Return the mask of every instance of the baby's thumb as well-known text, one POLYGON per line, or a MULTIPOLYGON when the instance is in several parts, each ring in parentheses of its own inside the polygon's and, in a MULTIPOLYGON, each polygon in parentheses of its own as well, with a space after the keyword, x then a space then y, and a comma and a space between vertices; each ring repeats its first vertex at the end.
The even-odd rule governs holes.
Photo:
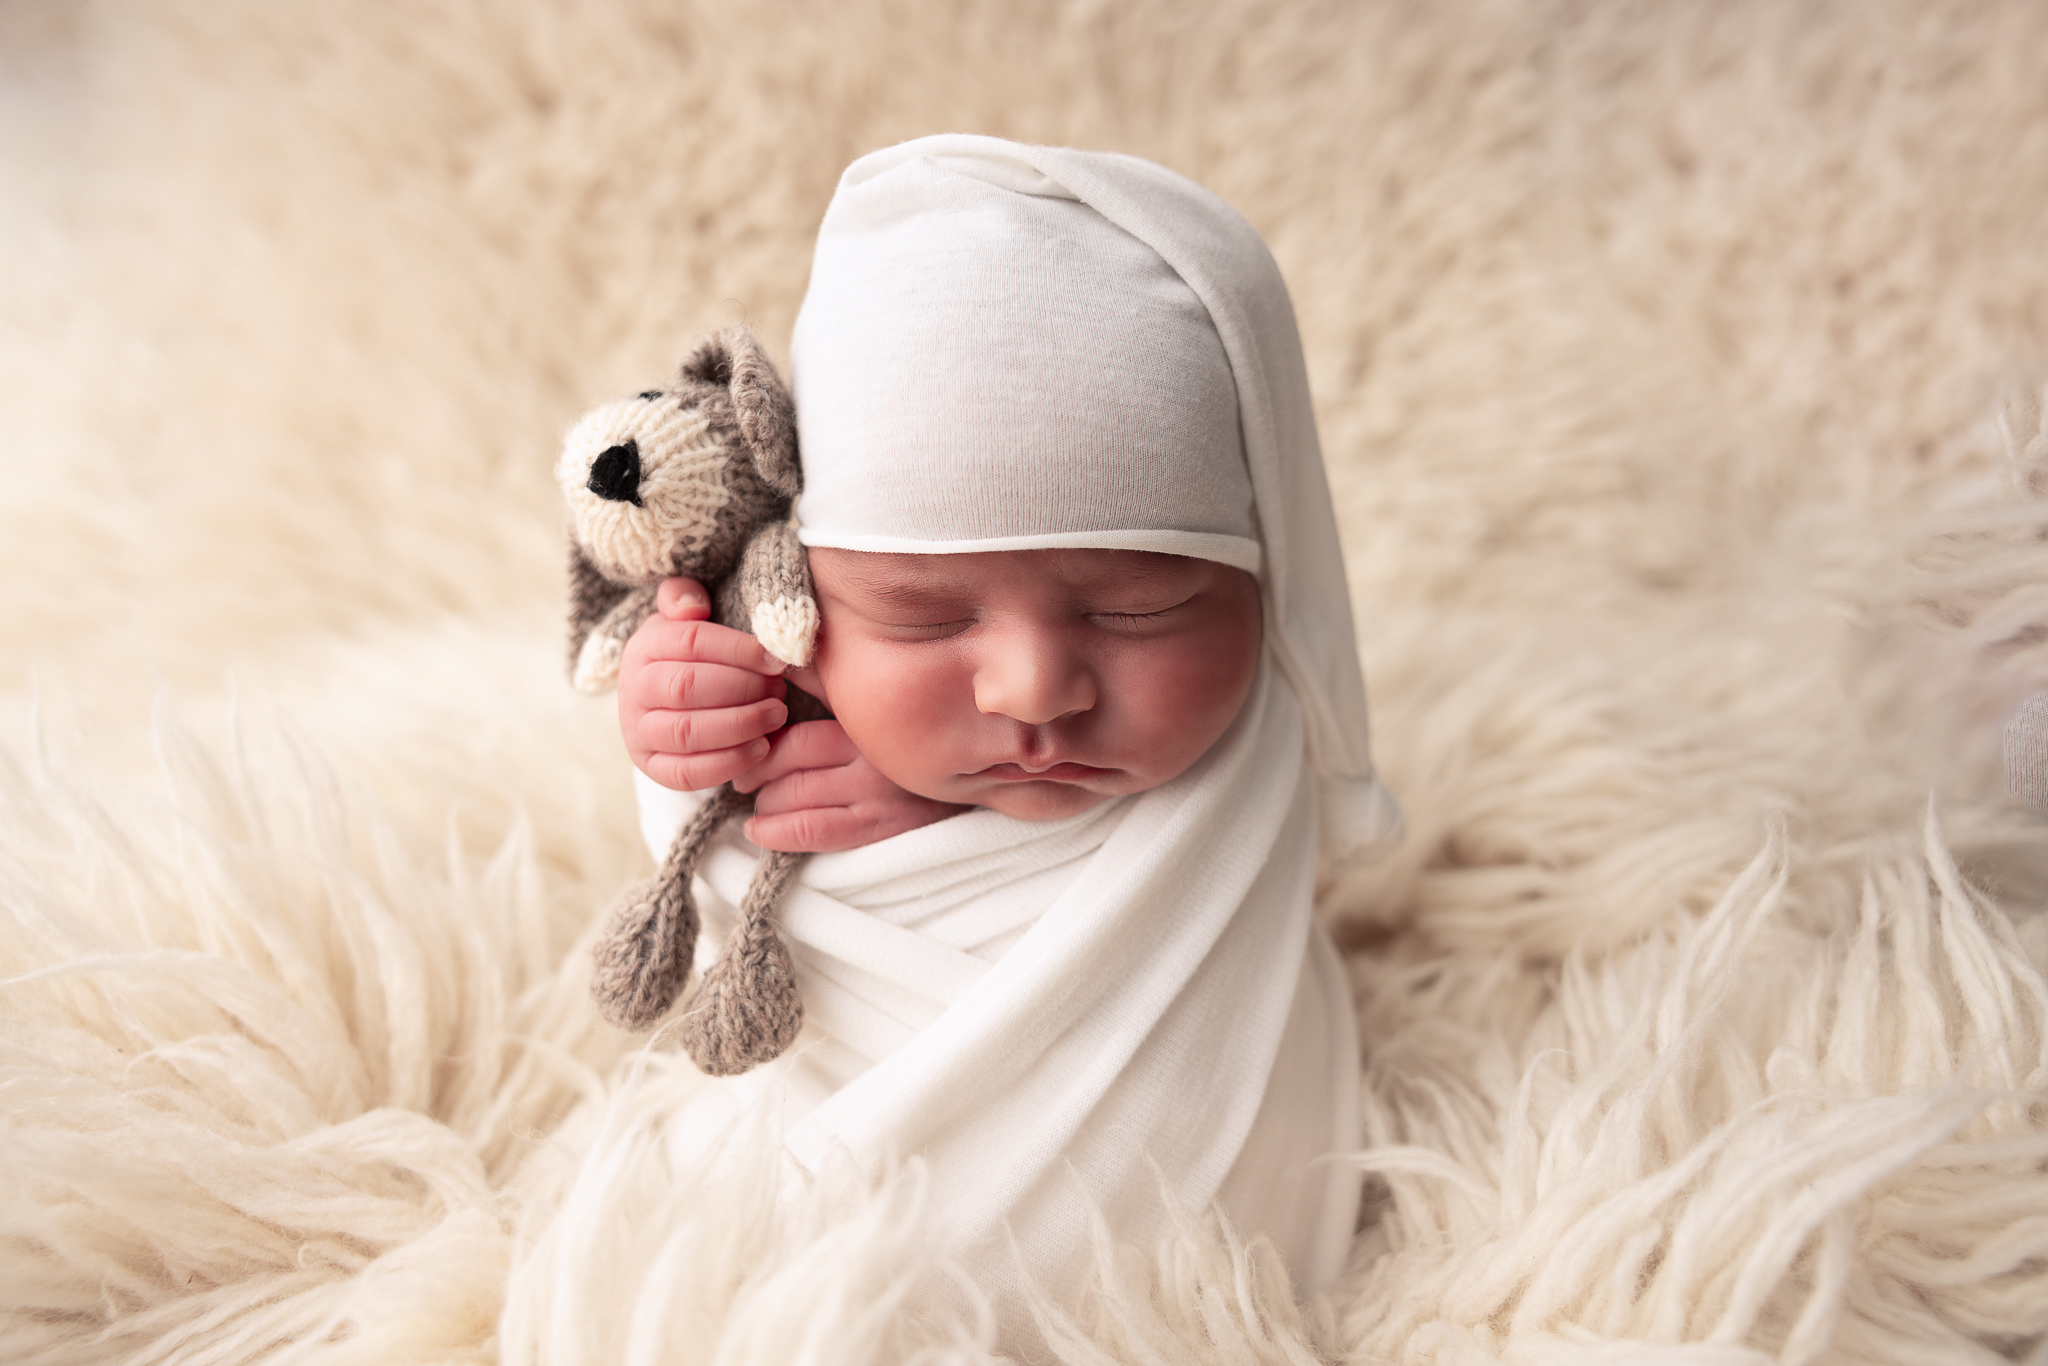
POLYGON ((698 581, 683 577, 669 577, 660 583, 657 593, 657 607, 663 616, 673 620, 704 620, 710 617, 710 602, 708 593, 698 581))

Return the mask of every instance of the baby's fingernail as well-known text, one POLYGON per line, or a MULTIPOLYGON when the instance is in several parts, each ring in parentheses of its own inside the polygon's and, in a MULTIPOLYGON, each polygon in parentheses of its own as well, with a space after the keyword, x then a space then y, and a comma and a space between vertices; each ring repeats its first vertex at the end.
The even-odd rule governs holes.
POLYGON ((771 654, 764 655, 766 662, 766 672, 772 676, 781 676, 788 667, 786 662, 779 659, 771 654))
POLYGON ((770 742, 764 738, 751 743, 747 748, 747 757, 751 760, 758 760, 766 756, 770 749, 770 742))

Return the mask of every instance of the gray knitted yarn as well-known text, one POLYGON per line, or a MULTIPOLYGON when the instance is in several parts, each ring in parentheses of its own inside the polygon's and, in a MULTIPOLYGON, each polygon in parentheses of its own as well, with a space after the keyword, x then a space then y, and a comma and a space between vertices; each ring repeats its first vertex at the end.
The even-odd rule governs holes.
POLYGON ((2004 750, 2008 791, 2037 809, 2048 810, 2048 691, 2034 693, 2024 700, 2007 723, 2004 735, 2004 750))
POLYGON ((701 1070, 712 1076, 735 1076, 780 1055, 796 1037, 803 1021, 803 1004, 790 955, 775 929, 773 913, 806 855, 771 850, 753 879, 721 956, 706 973, 679 1026, 684 1049, 701 1070))
POLYGON ((691 893, 691 879, 711 836, 729 817, 751 806, 751 800, 726 785, 709 798, 676 837, 657 875, 634 885, 621 897, 605 933, 593 948, 592 995, 605 1019, 622 1028, 637 1031, 652 1028, 685 987, 692 969, 699 924, 691 893))

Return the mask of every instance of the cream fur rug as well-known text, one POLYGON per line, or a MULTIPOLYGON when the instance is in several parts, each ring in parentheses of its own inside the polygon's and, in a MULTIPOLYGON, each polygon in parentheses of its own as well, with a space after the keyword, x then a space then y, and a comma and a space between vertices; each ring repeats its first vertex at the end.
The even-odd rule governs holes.
POLYGON ((983 1362, 983 1328, 941 1295, 914 1166, 877 1192, 836 1176, 789 1200, 753 1134, 711 1176, 669 1162, 661 1124, 694 1075, 597 1023, 584 994, 592 914, 642 864, 611 716, 561 681, 554 442, 579 410, 657 377, 695 332, 743 316, 781 350, 836 171, 873 146, 948 128, 1133 151, 1203 179, 1265 232, 1295 289, 1351 557, 1384 767, 1411 817, 1406 847, 1328 897, 1359 988, 1372 1197, 1350 1274, 1330 1301, 1296 1308, 1267 1258, 1198 1217, 1161 1248, 1104 1247, 1096 1288, 1050 1313, 1065 1362, 1959 1362, 2048 1358, 2048 824, 2001 797, 1999 721, 2048 671, 2048 7, 2012 3, 1123 3, 811 4, 13 0, 0 10, 0 712, 11 753, 0 782, 0 1358, 10 1362, 983 1362))

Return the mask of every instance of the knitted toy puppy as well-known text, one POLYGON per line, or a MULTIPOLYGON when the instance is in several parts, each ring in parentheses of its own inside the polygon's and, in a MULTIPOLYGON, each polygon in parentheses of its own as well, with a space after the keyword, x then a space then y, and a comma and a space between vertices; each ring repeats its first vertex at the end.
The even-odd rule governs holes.
MULTIPOLYGON (((680 574, 703 581, 714 598, 713 620, 756 634, 770 652, 792 666, 809 664, 818 620, 807 561, 789 518, 790 502, 801 486, 791 401, 772 365, 744 327, 707 337, 681 364, 674 384, 592 410, 569 432, 556 472, 571 514, 570 667, 574 685, 591 694, 615 688, 625 641, 655 610, 660 579, 680 574)), ((802 856, 772 851, 750 885, 724 954, 708 972, 681 1027, 685 1049, 701 1069, 715 1075, 735 1075, 782 1053, 801 1025, 802 1008, 789 955, 771 916, 802 856)), ((690 974, 698 929, 690 882, 713 831, 752 802, 727 783, 678 834, 656 876, 627 890, 595 952, 594 996, 605 1018, 627 1029, 650 1028, 681 992, 690 974)))

